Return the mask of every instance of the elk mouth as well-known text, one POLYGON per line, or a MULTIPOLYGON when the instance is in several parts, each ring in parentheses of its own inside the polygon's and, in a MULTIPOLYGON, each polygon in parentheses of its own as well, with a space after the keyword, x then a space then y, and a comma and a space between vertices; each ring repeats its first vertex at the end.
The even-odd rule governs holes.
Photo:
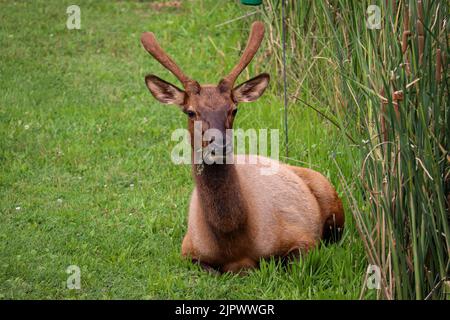
POLYGON ((210 165, 211 164, 228 164, 228 160, 229 156, 233 154, 233 145, 231 142, 224 145, 226 146, 215 144, 217 143, 212 143, 202 149, 203 153, 203 163, 210 165))

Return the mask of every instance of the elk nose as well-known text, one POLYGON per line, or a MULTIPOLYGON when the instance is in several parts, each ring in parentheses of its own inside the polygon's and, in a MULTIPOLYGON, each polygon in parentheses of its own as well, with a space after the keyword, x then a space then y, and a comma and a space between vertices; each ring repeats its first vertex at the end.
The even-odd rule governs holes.
POLYGON ((211 143, 212 153, 213 155, 220 156, 225 156, 226 154, 226 142, 224 138, 222 142, 219 138, 219 140, 214 141, 211 143))
POLYGON ((209 139, 208 143, 216 148, 221 148, 225 146, 226 144, 226 138, 220 139, 216 139, 216 137, 214 136, 209 139))
POLYGON ((215 140, 215 136, 213 136, 209 139, 208 143, 210 144, 214 142, 215 140))

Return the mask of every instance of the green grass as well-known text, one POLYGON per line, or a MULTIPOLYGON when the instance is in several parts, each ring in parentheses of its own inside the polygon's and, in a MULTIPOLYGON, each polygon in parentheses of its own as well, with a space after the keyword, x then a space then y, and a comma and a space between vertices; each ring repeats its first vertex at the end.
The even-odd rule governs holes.
MULTIPOLYGON (((264 263, 260 269, 245 277, 226 275, 213 277, 180 258, 181 241, 186 229, 187 204, 193 185, 189 166, 175 166, 170 160, 170 151, 176 143, 170 140, 172 130, 186 125, 185 115, 176 108, 162 105, 152 98, 144 84, 144 75, 154 73, 169 81, 177 81, 144 51, 138 40, 142 31, 154 31, 161 43, 187 73, 202 83, 218 81, 237 61, 240 48, 245 45, 249 22, 256 16, 220 27, 216 25, 254 10, 231 1, 184 1, 181 9, 167 8, 155 13, 148 2, 129 1, 76 1, 81 8, 81 30, 66 30, 66 7, 74 3, 66 1, 1 1, 0 28, 0 298, 27 299, 153 299, 161 298, 216 299, 342 299, 359 298, 367 265, 363 247, 349 213, 346 231, 340 244, 319 247, 287 271, 274 262, 264 263), (65 271, 70 264, 81 267, 81 290, 68 290, 65 283, 68 276, 65 271)), ((311 167, 327 175, 343 195, 336 167, 330 155, 335 153, 337 162, 349 180, 353 178, 357 151, 351 148, 341 132, 303 105, 292 104, 289 113, 290 163, 311 167)), ((283 128, 282 94, 275 84, 278 75, 273 74, 273 85, 258 102, 242 106, 235 124, 235 128, 283 128)), ((253 63, 242 76, 241 80, 270 68, 259 53, 259 63, 253 63)), ((374 297, 370 290, 365 297, 374 297)))

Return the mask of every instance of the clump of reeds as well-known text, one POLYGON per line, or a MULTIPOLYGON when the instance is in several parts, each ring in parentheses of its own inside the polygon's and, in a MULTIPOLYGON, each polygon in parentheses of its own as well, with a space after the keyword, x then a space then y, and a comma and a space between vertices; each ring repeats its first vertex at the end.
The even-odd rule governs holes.
MULTIPOLYGON (((358 181, 351 181, 342 176, 342 183, 370 263, 379 266, 381 271, 381 287, 378 297, 389 299, 436 299, 445 297, 445 282, 449 278, 450 250, 449 210, 450 168, 449 143, 450 139, 448 94, 449 84, 447 59, 449 52, 448 2, 432 0, 380 1, 381 17, 381 29, 370 29, 366 25, 369 1, 329 0, 327 1, 287 2, 289 84, 291 96, 298 97, 306 89, 313 105, 334 106, 325 110, 329 118, 354 141, 359 141, 360 161, 356 164, 360 172, 358 181), (354 193, 353 184, 359 184, 365 197, 367 205, 360 205, 354 193)), ((281 67, 280 51, 281 1, 267 0, 265 7, 265 19, 271 24, 269 46, 273 48, 273 61, 277 68, 281 67)))

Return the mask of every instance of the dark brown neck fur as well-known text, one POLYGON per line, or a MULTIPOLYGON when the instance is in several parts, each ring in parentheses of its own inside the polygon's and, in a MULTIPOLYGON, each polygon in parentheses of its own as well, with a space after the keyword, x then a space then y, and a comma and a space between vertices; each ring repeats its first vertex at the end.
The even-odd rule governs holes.
POLYGON ((248 211, 248 207, 241 190, 235 166, 232 164, 213 164, 204 166, 199 175, 197 165, 194 165, 193 172, 197 187, 200 201, 206 220, 216 235, 220 237, 229 236, 234 237, 234 234, 245 234, 245 228, 247 220, 248 211))

